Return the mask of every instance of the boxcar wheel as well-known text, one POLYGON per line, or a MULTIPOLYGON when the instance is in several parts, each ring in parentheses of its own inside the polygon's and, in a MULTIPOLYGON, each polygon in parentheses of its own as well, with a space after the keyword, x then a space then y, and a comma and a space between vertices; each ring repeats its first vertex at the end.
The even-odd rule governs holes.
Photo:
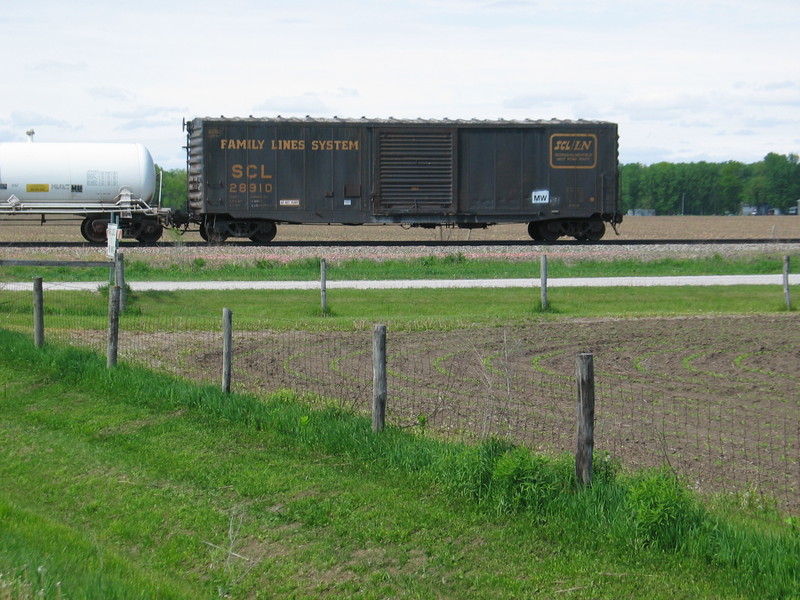
POLYGON ((586 234, 586 239, 590 241, 598 241, 604 237, 606 231, 606 227, 604 222, 597 220, 599 221, 592 221, 586 234))
POLYGON ((541 240, 547 242, 554 242, 561 236, 560 225, 559 221, 545 221, 538 223, 537 229, 541 240))
POLYGON ((545 239, 541 235, 539 231, 539 222, 529 222, 527 228, 528 234, 531 239, 535 241, 542 241, 545 239))
POLYGON ((141 243, 146 244, 155 243, 162 237, 163 229, 160 223, 155 220, 144 220, 141 224, 141 228, 138 234, 136 235, 136 239, 141 243))
POLYGON ((263 243, 263 244, 271 242, 276 237, 277 229, 275 222, 267 222, 259 223, 257 231, 250 236, 250 240, 257 243, 263 243))
POLYGON ((200 234, 203 240, 213 244, 222 243, 229 237, 227 233, 220 232, 212 228, 211 230, 207 229, 205 223, 200 223, 200 234))

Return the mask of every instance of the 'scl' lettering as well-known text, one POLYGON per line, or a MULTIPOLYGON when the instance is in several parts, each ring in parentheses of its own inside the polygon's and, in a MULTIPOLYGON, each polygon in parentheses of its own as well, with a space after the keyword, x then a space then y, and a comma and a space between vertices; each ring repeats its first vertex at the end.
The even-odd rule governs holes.
POLYGON ((265 165, 249 164, 248 165, 234 164, 231 168, 232 178, 239 179, 245 178, 250 179, 271 179, 272 175, 266 172, 265 165))

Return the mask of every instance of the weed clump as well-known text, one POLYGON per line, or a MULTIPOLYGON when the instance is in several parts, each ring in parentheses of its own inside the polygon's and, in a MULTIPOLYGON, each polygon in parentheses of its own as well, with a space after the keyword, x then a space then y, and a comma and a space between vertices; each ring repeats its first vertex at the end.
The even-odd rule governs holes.
POLYGON ((647 471, 632 479, 627 490, 627 497, 633 521, 633 543, 638 546, 647 546, 651 545, 668 550, 678 550, 700 525, 703 517, 703 512, 698 502, 690 493, 687 487, 673 474, 666 470, 647 471))

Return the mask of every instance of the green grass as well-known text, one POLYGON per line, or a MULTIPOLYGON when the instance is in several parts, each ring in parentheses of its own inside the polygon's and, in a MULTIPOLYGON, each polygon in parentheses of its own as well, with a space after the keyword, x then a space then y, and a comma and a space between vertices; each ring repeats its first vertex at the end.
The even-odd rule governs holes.
POLYGON ((493 439, 477 446, 451 444, 393 429, 374 435, 368 421, 334 410, 313 411, 285 393, 266 398, 221 394, 217 388, 195 386, 126 366, 108 371, 98 356, 49 344, 37 351, 23 336, 0 330, 4 359, 0 364, 0 568, 4 580, 26 581, 45 590, 39 597, 92 598, 326 598, 330 597, 485 598, 791 598, 800 595, 800 537, 795 522, 765 510, 751 515, 726 509, 724 515, 700 503, 682 483, 663 471, 623 475, 612 462, 598 457, 594 487, 582 490, 573 483, 573 465, 567 457, 545 458, 493 439))
MULTIPOLYGON (((369 259, 327 260, 327 275, 330 280, 411 279, 437 278, 452 279, 483 278, 524 278, 539 277, 540 260, 475 259, 458 254, 441 257, 429 256, 406 260, 377 260, 369 259)), ((553 255, 548 262, 548 277, 717 275, 781 273, 783 269, 783 255, 760 254, 755 256, 732 259, 716 256, 697 258, 665 258, 647 261, 636 259, 598 260, 553 255)), ((126 263, 126 277, 132 281, 162 280, 171 281, 217 280, 318 280, 320 276, 320 259, 305 259, 286 262, 258 259, 219 263, 211 259, 193 258, 163 264, 142 260, 131 260, 126 263)), ((108 278, 108 268, 32 267, 0 267, 0 281, 28 280, 39 275, 50 281, 102 281, 108 278)), ((793 256, 794 263, 800 256, 793 256)))
MULTIPOLYGON (((741 314, 786 311, 781 286, 717 286, 708 287, 596 288, 551 288, 548 310, 542 312, 539 290, 535 288, 414 290, 327 290, 327 315, 321 315, 319 291, 264 290, 254 291, 221 291, 137 292, 128 294, 128 311, 123 317, 123 327, 130 329, 150 329, 166 326, 185 328, 208 328, 209 321, 219 322, 222 306, 232 309, 236 328, 267 326, 274 329, 334 330, 369 329, 375 321, 385 323, 394 330, 435 328, 445 330, 475 326, 498 326, 534 323, 544 319, 703 314, 741 314)), ((47 291, 44 297, 46 327, 75 327, 69 323, 76 320, 103 328, 107 313, 107 300, 104 295, 90 292, 47 291)), ((4 292, 0 304, 0 312, 6 324, 31 327, 32 300, 30 292, 4 292)), ((796 285, 792 297, 799 298, 796 285)))

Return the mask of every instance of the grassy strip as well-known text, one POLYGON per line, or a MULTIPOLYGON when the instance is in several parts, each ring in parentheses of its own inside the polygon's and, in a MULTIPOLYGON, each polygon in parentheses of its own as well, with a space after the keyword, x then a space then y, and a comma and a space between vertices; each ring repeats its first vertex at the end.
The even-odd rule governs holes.
POLYGON ((134 565, 120 553, 107 548, 106 544, 91 538, 76 528, 30 510, 13 506, 0 498, 0 555, 0 598, 11 600, 42 598, 83 598, 88 600, 132 597, 131 590, 148 590, 144 597, 183 598, 192 590, 181 585, 177 579, 167 578, 134 565))
MULTIPOLYGON (((658 316, 712 314, 744 314, 786 311, 782 287, 778 286, 727 286, 723 287, 666 287, 630 288, 555 288, 550 290, 548 310, 542 311, 538 289, 512 288, 503 289, 329 290, 327 294, 328 313, 321 314, 319 290, 300 290, 140 292, 128 293, 128 311, 123 317, 123 328, 130 330, 158 328, 178 319, 183 323, 169 326, 208 329, 210 320, 218 324, 223 306, 232 308, 237 328, 268 325, 272 329, 347 330, 370 328, 374 322, 386 322, 393 330, 432 329, 449 330, 474 326, 499 326, 532 324, 542 319, 658 316)), ((45 295, 45 327, 70 327, 69 320, 78 317, 92 318, 102 330, 107 314, 107 299, 93 292, 47 291, 45 295)), ((4 292, 1 308, 6 323, 31 327, 31 292, 4 292)))
MULTIPOLYGON (((541 264, 538 259, 509 260, 505 257, 496 259, 470 258, 460 253, 441 257, 431 256, 402 260, 347 259, 343 260, 327 259, 327 275, 329 279, 348 280, 414 279, 524 278, 539 277, 541 264)), ((666 258, 653 260, 629 259, 602 260, 572 256, 553 255, 548 262, 548 277, 653 276, 755 274, 782 273, 784 256, 761 254, 742 258, 727 258, 720 256, 689 258, 666 258)), ((283 280, 318 280, 320 275, 320 258, 304 259, 285 262, 258 258, 220 263, 206 258, 178 259, 170 263, 158 263, 141 260, 128 260, 126 266, 126 276, 130 281, 283 280)), ((0 267, 0 281, 28 280, 39 275, 50 281, 94 281, 107 279, 108 273, 106 268, 26 267, 0 267)))
POLYGON ((682 483, 665 473, 620 474, 612 462, 600 461, 592 489, 576 488, 569 459, 548 459, 492 439, 476 447, 448 444, 390 429, 376 437, 367 421, 334 411, 313 411, 283 394, 263 401, 250 397, 220 394, 216 389, 182 384, 167 377, 124 367, 108 372, 99 358, 79 351, 49 346, 39 352, 18 335, 0 331, 5 360, 0 366, 0 447, 5 448, 0 468, 4 488, 0 495, 0 573, 39 563, 73 597, 89 597, 94 585, 120 581, 108 597, 345 597, 471 597, 502 598, 562 595, 598 598, 796 597, 800 591, 800 537, 793 521, 735 524, 704 509, 682 483), (60 544, 65 552, 49 550, 60 544))

